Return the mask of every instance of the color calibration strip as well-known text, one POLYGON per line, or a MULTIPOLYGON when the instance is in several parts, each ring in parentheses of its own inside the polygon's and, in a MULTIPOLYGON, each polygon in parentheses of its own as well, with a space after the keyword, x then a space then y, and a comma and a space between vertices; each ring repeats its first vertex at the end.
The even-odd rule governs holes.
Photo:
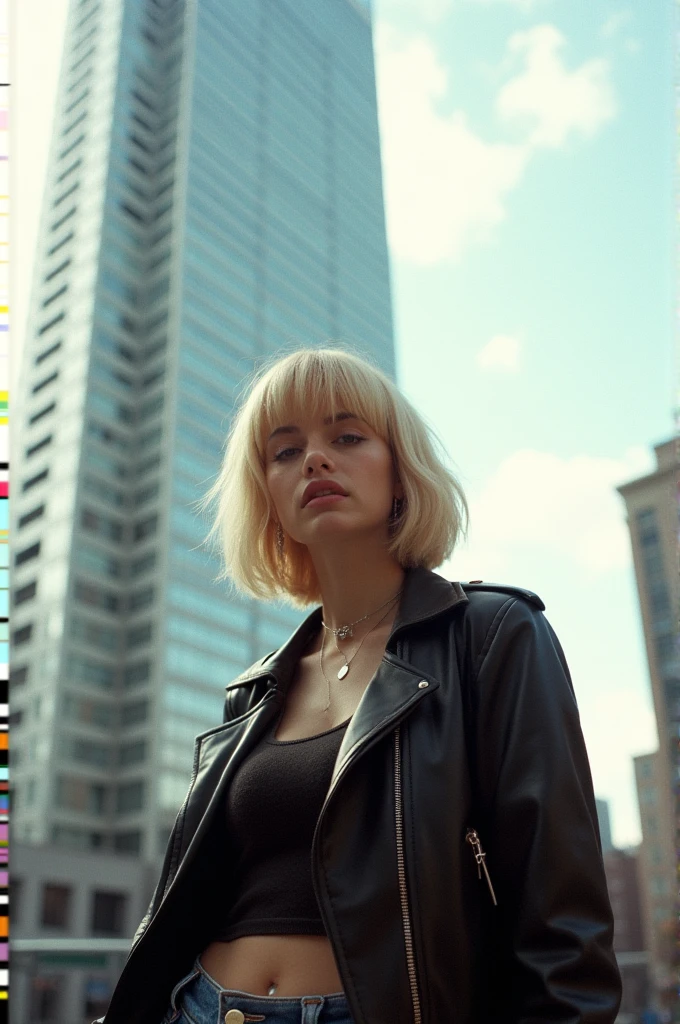
POLYGON ((0 1024, 4 1024, 8 1017, 9 959, 8 939, 9 935, 8 842, 9 817, 8 772, 8 658, 9 636, 9 563, 8 545, 9 523, 9 450, 8 431, 9 397, 9 165, 8 0, 0 0, 0 1024))

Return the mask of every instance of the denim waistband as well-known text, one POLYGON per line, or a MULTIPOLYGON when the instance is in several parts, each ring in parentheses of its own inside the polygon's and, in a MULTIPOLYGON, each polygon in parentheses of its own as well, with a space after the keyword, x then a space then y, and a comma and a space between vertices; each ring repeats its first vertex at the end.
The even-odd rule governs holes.
POLYGON ((176 985, 172 994, 171 1007, 165 1020, 170 1024, 174 1021, 180 1022, 182 1012, 191 1024, 223 1024, 228 1011, 233 1010, 233 1024, 315 1024, 353 1024, 344 992, 290 997, 262 996, 233 989, 225 989, 208 974, 197 959, 191 972, 176 985))

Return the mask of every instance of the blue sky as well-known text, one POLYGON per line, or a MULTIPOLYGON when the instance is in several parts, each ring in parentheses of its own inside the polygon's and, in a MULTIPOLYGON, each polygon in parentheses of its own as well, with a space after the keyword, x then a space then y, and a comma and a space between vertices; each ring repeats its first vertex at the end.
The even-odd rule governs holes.
MULTIPOLYGON (((652 468, 652 446, 671 435, 673 402, 673 168, 672 3, 637 4, 608 0, 374 0, 375 40, 400 385, 441 436, 466 486, 473 510, 469 542, 443 570, 454 579, 480 578, 522 585, 539 592, 567 654, 577 692, 597 793, 610 800, 615 841, 622 845, 639 839, 631 756, 655 748, 656 739, 627 532, 616 485, 652 468)), ((12 176, 12 376, 16 381, 67 1, 22 0, 15 12, 13 50, 22 81, 13 109, 12 176)))
POLYGON ((615 841, 623 846, 640 838, 631 757, 657 746, 625 515, 614 486, 653 468, 652 446, 671 435, 673 406, 673 170, 672 5, 593 0, 375 0, 377 70, 400 384, 439 434, 466 485, 473 509, 469 543, 444 567, 451 576, 515 583, 539 592, 564 646, 575 682, 597 793, 610 801, 615 841))

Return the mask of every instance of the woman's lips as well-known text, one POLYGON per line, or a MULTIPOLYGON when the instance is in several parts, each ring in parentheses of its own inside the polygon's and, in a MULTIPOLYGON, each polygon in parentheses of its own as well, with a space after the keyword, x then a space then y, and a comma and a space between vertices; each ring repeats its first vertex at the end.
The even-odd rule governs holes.
POLYGON ((314 497, 307 502, 304 507, 307 508, 314 506, 318 506, 329 505, 345 499, 346 496, 336 493, 322 495, 314 497))

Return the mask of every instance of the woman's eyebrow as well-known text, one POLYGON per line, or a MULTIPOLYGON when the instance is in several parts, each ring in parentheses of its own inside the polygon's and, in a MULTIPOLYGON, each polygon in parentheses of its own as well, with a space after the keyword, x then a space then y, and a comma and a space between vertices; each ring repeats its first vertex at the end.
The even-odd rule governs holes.
MULTIPOLYGON (((323 421, 324 425, 330 425, 335 422, 338 422, 349 419, 360 419, 357 415, 348 411, 340 411, 332 417, 326 417, 323 421)), ((268 443, 273 438, 282 434, 299 433, 301 429, 295 425, 285 425, 276 428, 269 436, 268 443)))
POLYGON ((298 427, 294 425, 289 425, 276 428, 270 435, 268 439, 268 442, 276 436, 286 433, 298 433, 300 432, 298 427))

